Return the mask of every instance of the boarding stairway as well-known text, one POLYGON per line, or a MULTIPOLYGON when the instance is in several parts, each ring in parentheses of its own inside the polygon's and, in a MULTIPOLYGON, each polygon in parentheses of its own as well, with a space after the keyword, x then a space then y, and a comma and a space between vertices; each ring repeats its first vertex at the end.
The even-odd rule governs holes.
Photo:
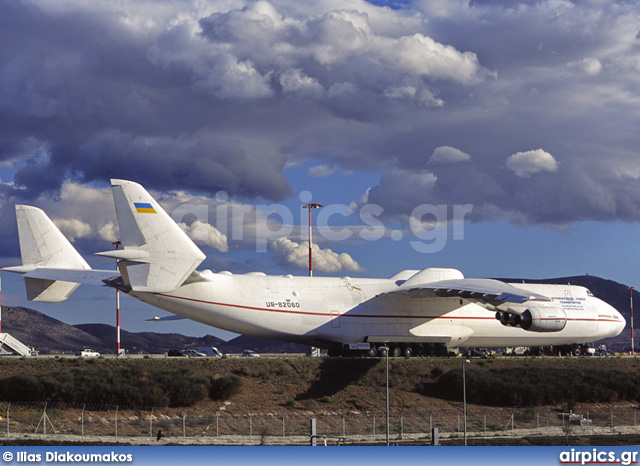
POLYGON ((10 355, 16 353, 22 356, 31 356, 32 353, 30 348, 18 340, 7 333, 0 333, 0 355, 10 355))

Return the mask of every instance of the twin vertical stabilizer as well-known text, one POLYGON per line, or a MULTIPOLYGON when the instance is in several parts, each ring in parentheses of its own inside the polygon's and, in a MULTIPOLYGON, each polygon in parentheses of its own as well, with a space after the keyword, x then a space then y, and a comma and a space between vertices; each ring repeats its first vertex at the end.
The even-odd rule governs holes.
POLYGON ((126 180, 111 180, 113 195, 121 238, 124 249, 117 251, 109 251, 98 254, 119 259, 119 268, 124 280, 134 291, 147 292, 171 292, 181 285, 206 257, 141 185, 126 180))
MULTIPOLYGON (((60 269, 89 270, 90 266, 75 249, 42 210, 35 207, 20 205, 16 205, 16 215, 23 266, 14 270, 24 273, 40 269, 60 269)), ((25 280, 27 298, 32 301, 51 302, 59 302, 64 300, 80 285, 72 282, 29 277, 27 273, 25 280)), ((13 272, 12 268, 6 269, 13 272)))

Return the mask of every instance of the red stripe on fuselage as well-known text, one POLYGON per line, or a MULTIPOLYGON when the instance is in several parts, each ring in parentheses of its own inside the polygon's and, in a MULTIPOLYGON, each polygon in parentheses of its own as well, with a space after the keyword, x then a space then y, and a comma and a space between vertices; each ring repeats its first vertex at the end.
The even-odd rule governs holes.
MULTIPOLYGON (((204 304, 251 310, 265 312, 317 316, 336 317, 329 312, 325 313, 299 311, 282 309, 264 308, 234 304, 208 301, 192 298, 182 297, 163 294, 157 294, 163 297, 200 303, 204 304)), ((367 314, 346 314, 340 314, 340 318, 384 318, 417 319, 440 319, 463 320, 496 320, 493 316, 482 317, 476 316, 417 315, 389 315, 367 314)), ((567 318, 567 321, 604 322, 618 322, 620 321, 609 319, 583 318, 567 318)))

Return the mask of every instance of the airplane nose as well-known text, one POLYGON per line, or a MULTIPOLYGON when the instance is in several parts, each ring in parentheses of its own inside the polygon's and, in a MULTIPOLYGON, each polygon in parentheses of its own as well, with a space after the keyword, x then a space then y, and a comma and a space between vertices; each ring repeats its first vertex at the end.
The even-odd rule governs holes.
POLYGON ((625 319, 619 311, 612 307, 612 309, 614 313, 614 317, 615 321, 613 322, 613 326, 614 332, 612 332, 612 336, 616 336, 620 334, 624 329, 626 326, 626 321, 625 319))

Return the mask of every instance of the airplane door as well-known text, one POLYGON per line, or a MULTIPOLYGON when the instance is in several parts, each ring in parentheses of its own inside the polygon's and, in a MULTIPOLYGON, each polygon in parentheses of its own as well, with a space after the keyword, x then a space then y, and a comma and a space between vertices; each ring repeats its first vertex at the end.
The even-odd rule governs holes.
POLYGON ((340 328, 341 324, 341 321, 340 312, 336 311, 330 311, 331 327, 334 328, 340 328))

